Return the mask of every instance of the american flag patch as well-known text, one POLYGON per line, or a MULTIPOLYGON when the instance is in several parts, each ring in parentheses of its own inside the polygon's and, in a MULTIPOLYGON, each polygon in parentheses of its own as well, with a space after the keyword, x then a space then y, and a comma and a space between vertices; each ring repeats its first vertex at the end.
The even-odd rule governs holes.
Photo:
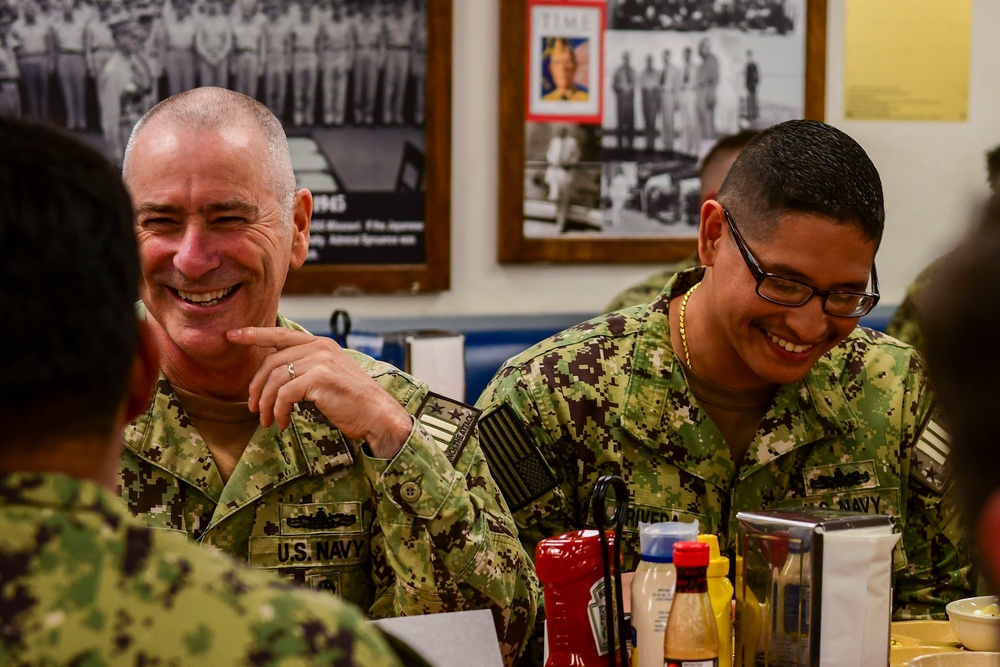
POLYGON ((555 477, 528 433, 516 416, 509 404, 504 403, 491 413, 481 419, 479 423, 481 446, 492 476, 503 494, 512 513, 521 508, 556 486, 555 477))
POLYGON ((476 408, 435 393, 428 392, 416 414, 417 421, 438 445, 452 464, 457 460, 469 439, 474 432, 476 423, 481 411, 476 408))

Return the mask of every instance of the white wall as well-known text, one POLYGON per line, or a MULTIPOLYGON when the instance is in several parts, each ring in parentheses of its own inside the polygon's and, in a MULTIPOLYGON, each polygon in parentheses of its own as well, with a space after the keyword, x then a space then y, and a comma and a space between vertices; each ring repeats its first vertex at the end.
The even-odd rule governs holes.
MULTIPOLYGON (((656 265, 500 265, 497 261, 498 62, 499 0, 454 0, 452 147, 452 289, 445 293, 419 296, 285 297, 281 311, 299 321, 326 321, 334 308, 345 308, 355 315, 379 318, 470 315, 523 315, 596 312, 618 291, 654 271, 656 265)), ((966 123, 888 122, 860 122, 843 120, 844 0, 828 0, 826 121, 851 134, 868 152, 882 176, 888 220, 878 262, 884 304, 898 304, 915 273, 954 241, 966 224, 971 201, 986 194, 984 151, 1000 143, 1000 87, 996 71, 1000 58, 1000 4, 994 0, 974 0, 970 115, 966 123)))

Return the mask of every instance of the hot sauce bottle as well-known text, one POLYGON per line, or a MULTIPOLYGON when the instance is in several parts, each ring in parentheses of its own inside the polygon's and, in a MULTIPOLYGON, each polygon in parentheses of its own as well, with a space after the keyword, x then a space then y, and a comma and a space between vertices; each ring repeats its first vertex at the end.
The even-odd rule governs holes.
POLYGON ((707 570, 709 563, 709 544, 694 542, 680 542, 674 545, 674 560, 677 576, 674 598, 664 637, 664 667, 719 667, 719 642, 716 622, 708 593, 707 570))

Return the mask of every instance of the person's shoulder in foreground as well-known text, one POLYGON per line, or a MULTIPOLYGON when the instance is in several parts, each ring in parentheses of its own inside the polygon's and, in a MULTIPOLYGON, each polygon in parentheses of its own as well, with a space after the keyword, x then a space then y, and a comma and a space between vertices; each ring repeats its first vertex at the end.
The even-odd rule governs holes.
MULTIPOLYGON (((679 273, 653 301, 608 314, 550 339, 504 365, 479 399, 484 448, 497 480, 516 479, 505 492, 527 548, 540 538, 589 525, 585 499, 598 474, 620 473, 630 486, 633 522, 699 518, 703 529, 718 534, 722 545, 733 548, 737 511, 808 505, 894 515, 903 525, 904 539, 896 555, 896 614, 910 617, 943 611, 943 603, 967 590, 968 564, 938 463, 947 436, 927 436, 932 400, 919 354, 892 338, 857 328, 858 321, 879 302, 875 255, 882 236, 884 213, 880 176, 863 149, 842 131, 816 121, 789 121, 765 130, 742 149, 717 197, 702 204, 698 244, 703 267, 679 273)), ((622 543, 628 569, 638 552, 635 526, 627 520, 622 543)))
POLYGON ((162 350, 161 377, 152 403, 128 430, 120 487, 132 513, 149 525, 183 531, 192 538, 313 588, 332 591, 378 617, 489 608, 495 621, 502 653, 509 664, 516 660, 536 609, 537 580, 479 446, 476 410, 431 394, 426 384, 384 364, 342 349, 332 338, 313 335, 278 316, 281 291, 290 270, 302 266, 309 251, 312 193, 296 185, 287 139, 278 119, 257 100, 222 88, 198 88, 161 101, 137 123, 126 150, 123 175, 133 199, 143 275, 141 294, 150 330, 162 350), (208 419, 213 413, 233 417, 232 423, 208 419))
POLYGON ((117 171, 97 151, 56 130, 0 118, 0 307, 10 323, 0 331, 0 344, 13 353, 0 374, 0 420, 17 425, 0 436, 0 663, 61 665, 212 664, 399 664, 380 631, 364 622, 360 611, 336 599, 289 588, 278 579, 249 569, 224 556, 185 542, 182 537, 138 525, 113 491, 123 426, 144 408, 157 375, 157 352, 146 324, 137 320, 135 312, 140 273, 130 200, 117 171))
POLYGON ((182 536, 138 525, 116 496, 96 483, 54 473, 32 472, 0 475, 0 527, 5 543, 0 551, 7 566, 0 574, 7 595, 0 594, 10 612, 4 615, 4 632, 0 640, 0 656, 18 664, 236 664, 278 665, 289 659, 299 664, 392 665, 398 661, 377 629, 366 622, 360 610, 333 596, 304 591, 268 573, 253 570, 216 551, 188 543, 182 536))
MULTIPOLYGON (((1000 422, 995 418, 1000 402, 1000 358, 994 338, 1000 324, 1000 201, 995 193, 977 226, 969 230, 947 264, 941 267, 926 294, 927 308, 922 323, 926 352, 943 412, 947 418, 952 440, 951 462, 956 485, 966 516, 968 532, 994 591, 1000 586, 1000 449, 996 445, 1000 437, 1000 422)), ((993 157, 1000 166, 1000 148, 993 157)))

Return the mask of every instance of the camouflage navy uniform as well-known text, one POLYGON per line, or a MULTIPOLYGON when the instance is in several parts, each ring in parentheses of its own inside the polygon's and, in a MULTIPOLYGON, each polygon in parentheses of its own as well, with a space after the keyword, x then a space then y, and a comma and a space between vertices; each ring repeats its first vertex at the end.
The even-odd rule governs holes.
POLYGON ((541 538, 593 525, 587 509, 592 486, 601 474, 620 474, 631 490, 623 542, 624 568, 634 570, 638 559, 637 522, 699 519, 702 532, 716 533, 730 553, 734 548, 737 512, 808 505, 894 515, 903 522, 904 537, 896 555, 896 616, 902 618, 943 612, 943 602, 968 594, 968 555, 952 505, 944 501, 942 442, 919 439, 931 410, 923 362, 913 349, 878 333, 859 328, 815 365, 801 382, 779 387, 741 466, 733 462, 728 446, 689 390, 670 340, 668 303, 701 279, 704 269, 695 268, 676 275, 654 301, 584 322, 540 343, 507 362, 481 395, 480 438, 493 476, 507 498, 525 547, 532 553, 541 538))
POLYGON ((886 328, 886 333, 902 341, 915 347, 919 350, 923 350, 924 342, 919 323, 919 317, 920 309, 923 304, 923 292, 932 281, 935 273, 944 262, 946 258, 939 258, 921 271, 908 288, 904 300, 896 309, 891 320, 886 328))
POLYGON ((291 660, 300 665, 400 665, 376 629, 365 623, 361 612, 329 596, 313 595, 241 566, 222 555, 190 544, 180 537, 138 525, 118 498, 95 483, 52 473, 12 473, 0 476, 0 648, 0 665, 137 665, 141 664, 272 665, 291 660))
MULTIPOLYGON (((199 543, 210 544, 257 567, 273 570, 312 588, 330 590, 359 605, 375 618, 483 608, 493 611, 504 659, 512 665, 534 620, 538 584, 506 506, 487 469, 476 435, 477 410, 429 393, 426 386, 387 364, 347 349, 365 370, 419 420, 406 443, 392 461, 372 458, 355 449, 311 404, 296 404, 289 429, 258 427, 228 482, 224 484, 204 442, 191 423, 167 380, 161 376, 149 409, 126 430, 120 491, 131 511, 149 526, 183 532, 199 543)), ((301 329, 279 315, 279 326, 301 329)))
POLYGON ((606 305, 602 312, 608 313, 646 302, 659 295, 669 280, 678 272, 700 265, 700 259, 696 252, 690 257, 670 265, 665 269, 628 288, 617 295, 606 305))

